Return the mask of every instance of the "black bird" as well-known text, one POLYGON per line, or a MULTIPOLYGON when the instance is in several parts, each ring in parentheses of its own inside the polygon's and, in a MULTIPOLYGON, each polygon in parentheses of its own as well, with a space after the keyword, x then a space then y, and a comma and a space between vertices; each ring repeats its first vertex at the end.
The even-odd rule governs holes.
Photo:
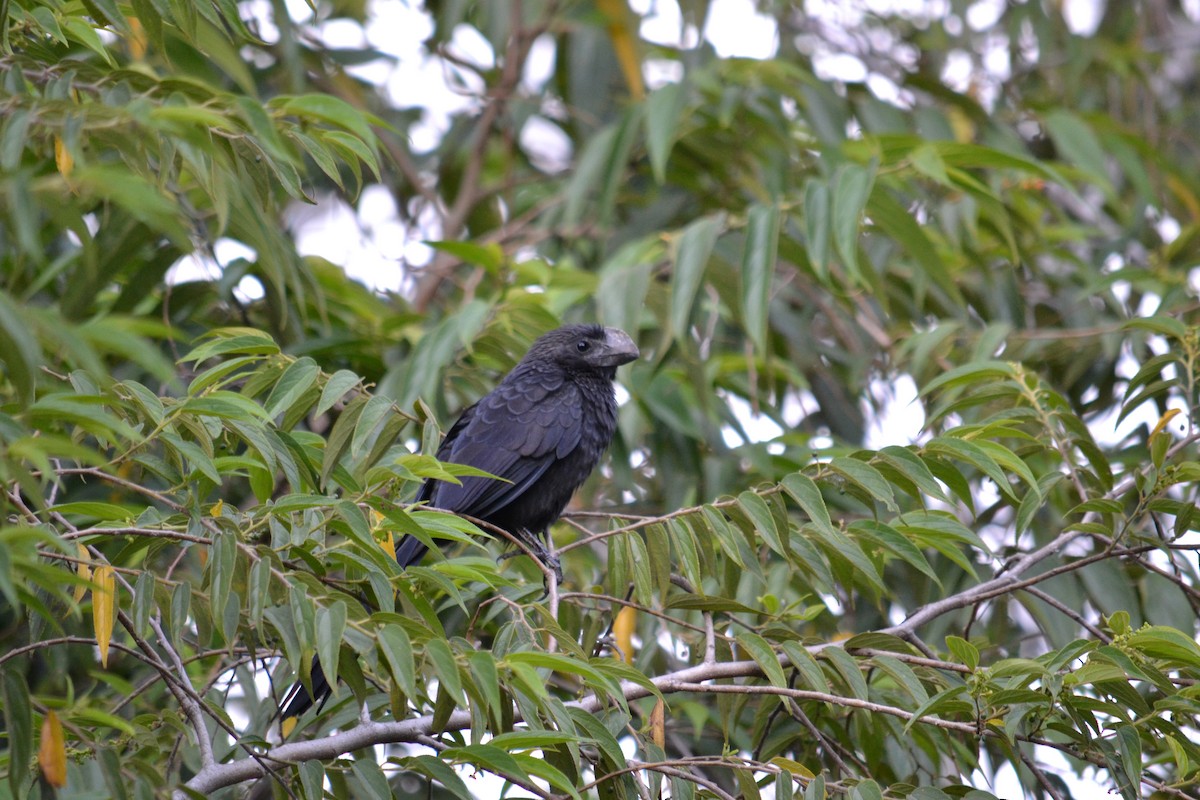
MULTIPOLYGON (((484 521, 505 530, 526 544, 562 578, 558 561, 548 548, 547 529, 559 517, 575 491, 594 469, 616 430, 617 410, 613 382, 618 367, 639 357, 639 350, 625 331, 595 325, 569 325, 542 335, 493 391, 465 410, 445 435, 436 454, 440 461, 475 467, 503 479, 466 476, 457 484, 431 479, 422 486, 415 501, 484 521)), ((312 668, 312 696, 299 684, 293 688, 282 712, 283 719, 297 716, 329 696, 331 688, 315 659, 312 668)), ((403 568, 419 562, 428 547, 415 537, 405 537, 396 546, 397 561, 403 568)))

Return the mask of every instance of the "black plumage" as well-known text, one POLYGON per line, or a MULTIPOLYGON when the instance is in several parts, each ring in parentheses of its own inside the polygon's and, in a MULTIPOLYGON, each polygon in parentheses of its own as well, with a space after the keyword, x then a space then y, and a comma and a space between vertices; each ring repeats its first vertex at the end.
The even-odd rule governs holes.
MULTIPOLYGON (((592 472, 616 430, 617 410, 613 384, 617 368, 640 355, 632 339, 619 329, 590 325, 568 325, 541 336, 494 390, 464 412, 446 434, 436 454, 440 461, 472 466, 503 479, 464 476, 459 484, 430 479, 422 486, 415 501, 491 523, 518 538, 555 569, 561 581, 557 560, 548 550, 547 529, 561 514, 573 494, 592 472)), ((327 697, 331 689, 315 660, 312 671, 313 696, 297 685, 283 711, 284 718, 296 716, 327 697)), ((405 537, 396 545, 397 560, 403 568, 419 562, 428 548, 415 537, 405 537)))

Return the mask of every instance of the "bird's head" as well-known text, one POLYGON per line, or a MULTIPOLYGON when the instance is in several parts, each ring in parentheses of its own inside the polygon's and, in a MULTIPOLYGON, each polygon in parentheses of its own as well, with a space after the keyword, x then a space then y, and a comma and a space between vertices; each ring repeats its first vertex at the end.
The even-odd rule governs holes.
POLYGON ((534 343, 525 359, 550 360, 567 369, 599 371, 611 378, 619 366, 637 359, 640 353, 630 336, 620 329, 595 325, 568 325, 545 334, 534 343))

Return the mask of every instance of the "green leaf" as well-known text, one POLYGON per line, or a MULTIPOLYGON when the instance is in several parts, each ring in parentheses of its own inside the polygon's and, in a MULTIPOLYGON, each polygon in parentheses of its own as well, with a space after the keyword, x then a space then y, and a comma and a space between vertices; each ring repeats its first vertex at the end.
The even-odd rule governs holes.
POLYGON ((933 581, 937 586, 941 587, 941 580, 921 551, 911 540, 889 525, 872 520, 856 520, 848 526, 850 531, 858 536, 867 538, 887 550, 918 570, 933 581))
POLYGON ((645 101, 646 110, 645 121, 647 148, 653 174, 657 183, 661 185, 666 181, 666 165, 673 145, 678 136, 678 125, 684 105, 686 88, 684 82, 667 84, 653 92, 645 101))
POLYGON ((973 362, 948 370, 924 386, 919 393, 924 398, 937 391, 964 387, 982 383, 989 383, 999 380, 1014 380, 1016 375, 1012 362, 994 361, 973 362))
POLYGON ((806 236, 806 247, 809 258, 818 277, 823 279, 828 276, 831 256, 830 241, 832 227, 830 220, 830 193, 827 183, 811 177, 805 184, 804 207, 804 220, 806 236))
MULTIPOLYGON (((237 539, 234 533, 222 530, 214 535, 209 557, 210 593, 211 610, 214 618, 221 620, 230 598, 237 558, 237 539)), ((232 645, 234 640, 230 637, 237 632, 222 630, 222 634, 227 644, 232 645)))
POLYGON ((519 664, 577 675, 583 678, 593 685, 602 687, 611 684, 610 679, 590 663, 563 654, 524 651, 507 654, 503 662, 510 664, 519 664))
POLYGON ((453 768, 438 757, 426 755, 401 760, 407 768, 424 775, 433 780, 461 800, 476 800, 475 796, 467 787, 463 780, 453 768))
POLYGON ((471 764, 503 776, 512 776, 525 781, 529 781, 529 776, 516 760, 513 755, 489 743, 490 744, 474 744, 461 747, 452 747, 441 751, 440 756, 444 759, 471 764))
POLYGON ((297 96, 283 96, 273 99, 268 105, 284 113, 308 119, 326 123, 350 132, 364 142, 373 145, 376 139, 370 127, 372 121, 368 114, 355 108, 343 100, 330 94, 308 94, 297 96))
POLYGON ((493 274, 498 275, 505 264, 505 257, 503 249, 495 243, 483 244, 458 241, 426 241, 423 243, 434 249, 448 254, 466 263, 481 266, 493 274))
POLYGON ((179 360, 184 363, 192 362, 198 363, 210 358, 227 355, 272 355, 279 352, 279 346, 270 336, 258 330, 246 328, 222 328, 210 332, 204 337, 204 341, 179 360))
POLYGON ((1101 184, 1109 186, 1108 167, 1109 160, 1102 145, 1089 125, 1078 115, 1064 108, 1057 108, 1047 113, 1043 121, 1060 155, 1086 171, 1101 184))
MULTIPOLYGON (((668 521, 668 529, 671 535, 670 539, 678 556, 678 561, 684 577, 699 592, 703 592, 704 573, 701 567, 699 545, 690 526, 680 519, 675 518, 668 521)), ((669 562, 667 568, 669 583, 669 562)))
POLYGON ((876 781, 868 779, 857 783, 851 790, 849 794, 849 800, 883 800, 883 793, 876 781))
POLYGON ((876 168, 873 164, 867 167, 855 164, 844 164, 836 172, 833 180, 831 220, 834 244, 851 277, 861 284, 865 283, 858 261, 858 241, 861 219, 874 182, 876 168))
POLYGON ((1191 668, 1200 668, 1200 647, 1192 637, 1176 629, 1164 626, 1146 626, 1128 635, 1125 641, 1131 647, 1153 658, 1164 659, 1191 668))
POLYGON ((903 728, 905 734, 925 716, 935 716, 949 712, 960 713, 965 710, 969 712, 973 710, 973 706, 969 701, 968 689, 965 685, 959 684, 943 690, 932 697, 925 703, 918 707, 903 728))
POLYGON ((911 696, 918 705, 925 703, 928 699, 928 694, 917 675, 907 664, 892 656, 884 654, 873 654, 870 661, 881 671, 888 675, 911 696))
POLYGON ((821 657, 830 661, 846 682, 854 697, 861 700, 869 700, 869 690, 858 660, 849 654, 841 647, 826 647, 820 652, 821 657))
POLYGON ((347 618, 347 609, 344 602, 338 600, 327 606, 317 607, 315 618, 316 648, 323 671, 327 677, 334 695, 338 695, 338 661, 347 618))
POLYGON ((391 675, 405 695, 411 698, 417 695, 417 687, 413 653, 411 642, 407 633, 401 626, 394 624, 386 624, 377 631, 377 639, 379 647, 383 654, 391 675))
POLYGON ((654 581, 654 575, 651 569, 649 554, 646 543, 641 534, 636 531, 626 536, 628 546, 630 550, 633 581, 634 596, 641 605, 653 605, 656 585, 654 581))
POLYGON ((41 351, 29 325, 6 292, 0 292, 0 359, 6 368, 7 377, 13 384, 22 403, 30 403, 34 397, 37 373, 42 359, 41 351))
POLYGON ((946 637, 946 641, 947 647, 955 659, 966 666, 971 670, 975 670, 979 664, 979 653, 976 647, 961 637, 951 635, 946 637))
POLYGON ((973 466, 993 481, 998 491, 1011 495, 1011 487, 1005 473, 991 456, 977 444, 951 436, 934 438, 925 445, 926 452, 945 455, 973 466))
MULTIPOLYGON (((472 652, 468 658, 468 663, 475 687, 484 701, 485 709, 493 720, 500 720, 502 713, 502 700, 500 690, 499 676, 495 658, 492 653, 486 650, 472 652)), ((502 746, 496 741, 498 737, 493 737, 492 744, 502 746)))
POLYGON ((466 705, 466 699, 463 691, 461 677, 457 661, 449 645, 444 639, 432 638, 426 644, 426 656, 431 661, 436 675, 443 689, 461 707, 466 705))
POLYGON ((745 513, 752 523, 756 531, 772 550, 782 555, 787 555, 787 551, 770 509, 762 497, 748 490, 741 493, 737 499, 738 507, 745 513))
POLYGON ((827 507, 819 489, 813 481, 802 473, 790 473, 782 479, 781 485, 817 527, 831 535, 834 531, 834 527, 827 507))
POLYGON ((290 364, 277 381, 264 405, 267 418, 273 419, 291 408, 316 382, 321 370, 314 360, 306 356, 290 364))
POLYGON ((13 797, 26 797, 30 763, 34 755, 32 745, 34 739, 29 689, 24 678, 16 669, 5 669, 3 677, 4 717, 8 751, 8 783, 13 797))
POLYGON ((575 788, 576 783, 567 776, 547 759, 524 754, 513 755, 514 760, 520 764, 528 774, 533 775, 545 781, 560 792, 564 792, 576 800, 582 800, 575 788))
POLYGON ((899 511, 891 487, 877 469, 863 462, 853 458, 843 457, 838 457, 831 460, 827 466, 833 471, 854 484, 860 487, 876 500, 882 503, 891 511, 895 513, 899 511))
POLYGON ((258 404, 238 394, 222 390, 218 390, 199 397, 191 397, 175 408, 180 412, 187 412, 193 414, 233 420, 256 421, 265 422, 269 420, 263 408, 258 404))
POLYGON ((80 192, 112 202, 149 227, 168 238, 179 248, 190 248, 189 232, 180 221, 186 217, 182 212, 175 197, 167 194, 157 186, 136 173, 116 165, 90 164, 75 170, 72 174, 72 180, 80 192))
POLYGON ((929 468, 913 449, 893 445, 889 445, 881 449, 876 455, 879 459, 891 465, 917 486, 926 495, 948 504, 952 502, 935 478, 929 468))
POLYGON ((960 288, 939 254, 938 250, 926 231, 897 199, 884 192, 873 192, 867 206, 867 211, 873 223, 898 242, 909 254, 931 282, 943 290, 950 299, 959 304, 965 303, 960 288))
POLYGON ((74 514, 104 521, 128 521, 136 517, 138 512, 133 509, 113 504, 93 501, 81 501, 77 502, 64 503, 54 506, 51 510, 60 514, 74 514))
POLYGON ((62 27, 69 38, 81 44, 88 49, 101 56, 108 66, 115 69, 118 65, 105 46, 96 29, 77 16, 67 16, 60 19, 62 27))
POLYGON ((391 800, 393 794, 386 777, 379 765, 372 757, 360 757, 353 761, 352 770, 358 781, 358 788, 354 797, 366 797, 375 800, 391 800))
POLYGON ((741 267, 741 305, 743 324, 759 354, 767 353, 768 310, 773 277, 775 272, 780 223, 780 212, 777 206, 754 205, 749 209, 741 267))
POLYGON ((712 250, 724 226, 724 214, 718 214, 700 218, 687 226, 674 242, 674 262, 672 276, 670 330, 674 336, 686 335, 696 295, 701 285, 712 250))
POLYGON ((319 400, 313 412, 314 416, 320 416, 333 407, 346 393, 359 384, 363 380, 357 374, 349 370, 339 370, 328 379, 323 389, 319 400))
POLYGON ((831 688, 822 669, 814 658, 805 647, 798 642, 789 640, 782 643, 781 648, 793 667, 798 670, 800 674, 812 690, 826 694, 832 694, 831 688))
POLYGON ((737 632, 735 637, 739 646, 744 649, 759 666, 770 683, 778 687, 787 688, 788 684, 786 676, 780 664, 778 657, 766 640, 754 633, 747 631, 737 632))

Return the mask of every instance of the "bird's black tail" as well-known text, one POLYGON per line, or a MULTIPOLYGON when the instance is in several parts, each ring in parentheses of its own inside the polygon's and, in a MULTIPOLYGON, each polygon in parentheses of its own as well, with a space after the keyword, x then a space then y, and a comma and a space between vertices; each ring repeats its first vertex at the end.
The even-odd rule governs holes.
MULTIPOLYGON (((312 694, 298 681, 285 693, 280 714, 281 725, 286 735, 288 720, 298 718, 311 708, 322 706, 332 694, 332 688, 319 663, 318 659, 314 657, 311 667, 312 694)), ((396 546, 396 559, 401 568, 406 568, 420 561, 428 550, 427 546, 415 537, 405 535, 396 546)))

